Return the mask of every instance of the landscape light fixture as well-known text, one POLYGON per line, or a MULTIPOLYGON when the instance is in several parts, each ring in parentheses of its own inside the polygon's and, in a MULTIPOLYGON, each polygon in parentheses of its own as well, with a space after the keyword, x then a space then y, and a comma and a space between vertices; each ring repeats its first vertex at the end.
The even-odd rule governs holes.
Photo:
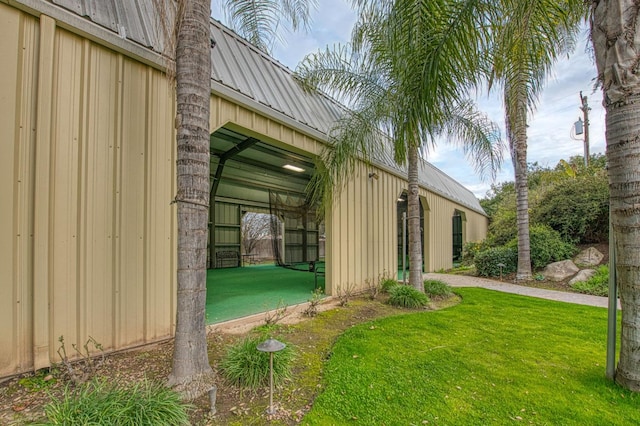
POLYGON ((288 164, 284 164, 283 168, 300 173, 304 172, 305 170, 302 168, 292 165, 288 164))
POLYGON ((257 345, 257 350, 261 352, 265 352, 269 353, 270 359, 270 399, 269 408, 267 409, 267 413, 272 416, 276 411, 273 405, 273 353, 283 350, 286 346, 285 344, 279 341, 272 338, 270 338, 264 342, 257 345))

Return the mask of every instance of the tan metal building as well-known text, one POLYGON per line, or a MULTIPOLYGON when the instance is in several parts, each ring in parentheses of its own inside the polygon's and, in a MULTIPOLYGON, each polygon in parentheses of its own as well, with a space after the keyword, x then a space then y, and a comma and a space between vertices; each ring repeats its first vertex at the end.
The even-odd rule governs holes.
MULTIPOLYGON (((57 360, 58 337, 81 346, 90 335, 110 351, 134 347, 172 337, 175 319, 176 265, 175 172, 174 91, 164 72, 165 62, 152 0, 0 0, 0 135, 0 193, 3 201, 0 214, 0 377, 49 366, 57 360)), ((268 206, 268 189, 301 194, 308 174, 296 177, 281 171, 282 161, 310 164, 326 143, 328 129, 343 110, 328 98, 302 92, 286 68, 254 48, 218 23, 212 20, 213 62, 211 106, 212 174, 226 152, 250 138, 253 143, 238 156, 229 159, 212 207, 212 247, 234 228, 226 218, 248 211, 264 211, 268 206)), ((376 166, 362 166, 326 215, 327 292, 331 294, 341 284, 363 285, 364 281, 398 270, 398 200, 406 189, 405 171, 382 158, 376 166)), ((426 161, 420 175, 424 222, 425 271, 452 267, 453 223, 457 221, 459 243, 485 238, 487 219, 474 195, 426 161)))

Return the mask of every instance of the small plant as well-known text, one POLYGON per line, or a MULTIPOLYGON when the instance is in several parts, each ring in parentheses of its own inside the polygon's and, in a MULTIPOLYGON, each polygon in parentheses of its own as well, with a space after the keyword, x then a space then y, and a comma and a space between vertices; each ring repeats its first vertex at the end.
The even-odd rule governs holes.
POLYGON ((73 390, 67 386, 62 397, 53 399, 44 409, 49 424, 70 425, 168 425, 189 425, 188 406, 182 403, 179 394, 159 384, 145 380, 129 387, 122 387, 97 380, 93 380, 73 390))
POLYGON ((380 292, 380 280, 375 280, 367 279, 366 278, 365 283, 370 300, 375 300, 380 292))
POLYGON ((452 296, 453 292, 450 286, 446 283, 440 280, 424 280, 424 289, 426 294, 431 298, 438 298, 443 299, 452 296))
POLYGON ((571 285, 573 289, 581 293, 599 296, 608 296, 609 278, 609 269, 607 265, 602 265, 596 270, 596 274, 586 281, 577 282, 571 285))
POLYGON ((90 336, 83 346, 84 351, 80 350, 76 344, 71 344, 79 359, 75 361, 70 361, 66 351, 64 337, 60 335, 59 340, 60 346, 57 351, 63 365, 65 367, 68 378, 73 384, 78 385, 82 384, 93 378, 97 370, 105 362, 105 355, 102 345, 90 336), (91 356, 90 345, 96 350, 101 354, 97 357, 91 356))
POLYGON ((517 250, 511 247, 500 246, 488 249, 480 252, 475 256, 474 262, 479 276, 496 277, 502 274, 507 274, 515 272, 517 268, 517 250), (503 266, 499 266, 501 263, 503 266))
POLYGON ((417 308, 425 306, 429 303, 429 299, 427 295, 408 285, 397 285, 390 290, 389 304, 396 306, 408 308, 417 308))
POLYGON ((23 377, 19 379, 18 384, 22 386, 26 389, 31 392, 37 392, 41 390, 45 389, 52 385, 58 382, 52 373, 51 369, 45 368, 38 371, 34 374, 23 377))
POLYGON ((275 310, 266 311, 264 320, 266 325, 275 325, 290 314, 287 312, 288 306, 284 303, 282 299, 280 299, 277 306, 275 310))
POLYGON ((384 278, 380 284, 381 291, 384 293, 388 293, 392 290, 391 289, 399 285, 399 284, 395 279, 391 278, 384 278))
POLYGON ((354 284, 350 283, 343 288, 340 284, 337 287, 337 294, 339 301, 339 305, 344 307, 348 305, 349 300, 353 297, 354 291, 354 284))
POLYGON ((303 312, 304 315, 311 317, 315 317, 318 312, 317 308, 321 301, 324 295, 321 289, 316 289, 312 294, 312 298, 308 300, 309 304, 307 308, 303 312))
MULTIPOLYGON (((229 381, 235 384, 252 389, 255 389, 268 383, 269 377, 269 354, 257 350, 257 346, 265 340, 263 335, 256 337, 248 337, 242 340, 238 343, 229 347, 225 355, 220 363, 220 367, 223 374, 229 381)), ((292 346, 288 345, 283 350, 273 354, 273 371, 274 383, 281 382, 291 377, 291 364, 294 357, 294 352, 292 346)))

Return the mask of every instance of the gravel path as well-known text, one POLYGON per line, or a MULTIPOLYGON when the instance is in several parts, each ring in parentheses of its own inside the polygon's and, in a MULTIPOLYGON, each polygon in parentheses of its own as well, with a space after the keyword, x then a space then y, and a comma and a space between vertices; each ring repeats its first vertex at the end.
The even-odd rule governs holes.
MULTIPOLYGON (((425 273, 423 279, 433 279, 440 280, 447 283, 453 287, 478 287, 505 292, 552 300, 584 305, 607 308, 608 306, 608 298, 596 296, 530 287, 518 285, 482 278, 469 276, 445 274, 433 273, 425 273)), ((620 309, 620 305, 618 301, 618 309, 620 309)))

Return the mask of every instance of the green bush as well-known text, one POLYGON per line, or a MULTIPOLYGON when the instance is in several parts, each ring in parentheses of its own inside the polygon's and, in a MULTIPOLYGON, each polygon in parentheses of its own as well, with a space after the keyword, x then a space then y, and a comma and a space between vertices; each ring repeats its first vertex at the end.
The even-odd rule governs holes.
POLYGON ((469 265, 473 264, 475 256, 480 252, 490 248, 490 247, 486 240, 478 242, 468 242, 463 245, 462 262, 463 265, 469 265))
POLYGON ((573 289, 581 293, 599 296, 608 296, 609 276, 609 269, 607 265, 602 265, 596 270, 596 274, 587 281, 577 282, 571 285, 573 289))
MULTIPOLYGON (((556 231, 545 225, 534 225, 530 227, 530 252, 532 267, 535 269, 540 269, 553 262, 569 259, 575 252, 575 246, 562 240, 560 234, 556 231)), ((509 242, 507 246, 512 248, 517 252, 518 239, 516 237, 509 242)))
POLYGON ((391 288, 389 292, 390 293, 389 304, 396 306, 408 308, 416 308, 425 306, 429 303, 429 299, 426 294, 423 293, 409 285, 398 285, 391 288))
POLYGON ((554 186, 541 197, 535 209, 532 210, 531 221, 546 224, 560 233, 561 237, 566 241, 573 241, 577 243, 591 243, 604 241, 608 240, 609 196, 608 181, 605 169, 592 173, 582 172, 572 179, 566 179, 560 184, 554 186))
POLYGON ((183 404, 180 399, 180 395, 160 384, 148 381, 144 381, 128 387, 122 387, 99 380, 94 380, 72 390, 69 386, 65 390, 63 396, 59 399, 54 399, 43 408, 49 424, 70 425, 190 425, 187 411, 188 406, 183 404))
POLYGON ((479 276, 496 277, 500 275, 500 269, 499 264, 503 264, 502 273, 507 274, 515 272, 517 269, 517 250, 511 247, 502 246, 500 247, 494 247, 478 253, 474 259, 474 263, 479 276))
POLYGON ((389 293, 391 289, 399 285, 398 281, 392 278, 387 278, 383 280, 382 280, 380 284, 381 291, 384 293, 389 293))
MULTIPOLYGON (((256 389, 261 386, 268 384, 269 376, 269 354, 257 350, 257 346, 265 340, 264 336, 257 337, 248 337, 236 344, 229 347, 224 357, 220 363, 220 368, 224 376, 230 381, 241 386, 256 389)), ((293 348, 289 344, 281 351, 274 353, 273 362, 273 373, 274 383, 280 382, 291 377, 291 365, 294 355, 293 348)))
POLYGON ((424 289, 426 294, 431 298, 436 297, 444 298, 449 296, 453 294, 451 287, 446 283, 442 281, 438 280, 424 280, 424 289))

